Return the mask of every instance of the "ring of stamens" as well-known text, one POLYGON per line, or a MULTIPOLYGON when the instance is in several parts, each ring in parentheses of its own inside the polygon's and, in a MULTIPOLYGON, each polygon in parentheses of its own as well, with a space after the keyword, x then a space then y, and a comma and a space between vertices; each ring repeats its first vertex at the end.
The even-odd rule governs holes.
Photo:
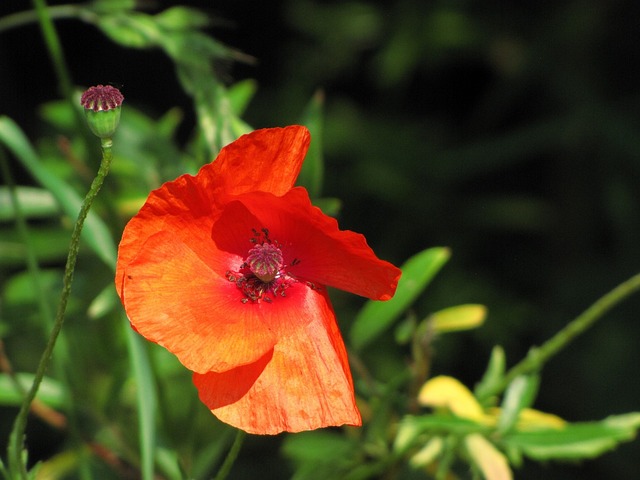
MULTIPOLYGON (((241 290, 244 296, 241 300, 243 303, 264 301, 270 303, 277 297, 286 297, 285 290, 293 283, 298 281, 286 270, 287 266, 284 262, 284 257, 279 243, 270 239, 268 230, 264 228, 259 232, 253 228, 253 236, 250 240, 254 245, 249 251, 245 260, 237 272, 229 270, 226 273, 226 279, 236 284, 237 288, 241 290)), ((291 263, 291 267, 301 262, 295 259, 291 263)))

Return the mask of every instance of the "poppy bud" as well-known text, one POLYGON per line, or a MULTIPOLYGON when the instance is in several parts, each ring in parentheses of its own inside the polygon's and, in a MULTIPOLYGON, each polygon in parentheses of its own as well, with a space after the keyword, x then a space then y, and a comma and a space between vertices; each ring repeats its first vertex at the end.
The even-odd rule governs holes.
POLYGON ((99 85, 91 87, 82 94, 81 101, 89 127, 94 134, 102 139, 111 138, 119 123, 122 103, 125 98, 116 87, 99 85))

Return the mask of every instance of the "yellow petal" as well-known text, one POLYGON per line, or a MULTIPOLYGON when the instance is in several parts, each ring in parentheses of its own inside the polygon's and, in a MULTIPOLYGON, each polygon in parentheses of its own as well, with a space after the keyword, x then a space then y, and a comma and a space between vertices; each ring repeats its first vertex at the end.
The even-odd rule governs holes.
POLYGON ((498 450, 492 444, 481 435, 476 433, 465 436, 465 444, 472 459, 479 469, 486 480, 512 480, 513 476, 508 464, 506 457, 498 450))
POLYGON ((562 429, 567 423, 561 418, 555 415, 532 409, 523 409, 520 413, 517 424, 517 429, 520 430, 547 429, 562 429))
POLYGON ((477 401, 469 389, 453 377, 445 376, 439 376, 431 379, 423 385, 418 395, 418 401, 421 405, 426 406, 447 409, 456 416, 466 418, 477 421, 481 421, 485 420, 485 415, 480 404, 477 401))
POLYGON ((465 330, 476 328, 482 325, 485 319, 487 312, 485 305, 475 304, 466 304, 447 308, 431 314, 431 320, 435 331, 441 333, 454 331, 465 330))
POLYGON ((413 455, 409 461, 410 465, 415 468, 431 465, 442 451, 443 443, 443 439, 440 437, 434 437, 421 449, 417 453, 413 455))

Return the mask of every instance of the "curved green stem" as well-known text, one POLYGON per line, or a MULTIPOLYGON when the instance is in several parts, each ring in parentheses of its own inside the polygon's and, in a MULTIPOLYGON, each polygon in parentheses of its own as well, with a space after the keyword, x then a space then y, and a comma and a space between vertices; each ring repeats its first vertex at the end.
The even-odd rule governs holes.
POLYGON ((63 280, 63 287, 53 327, 37 368, 33 383, 24 400, 14 423, 9 442, 9 450, 8 454, 10 471, 19 478, 23 479, 27 478, 26 468, 22 458, 23 440, 29 409, 36 395, 45 373, 64 322, 64 317, 71 289, 79 248, 81 232, 87 215, 109 171, 112 159, 111 138, 102 141, 102 161, 99 169, 83 202, 72 232, 69 250, 63 280))
POLYGON ((613 307, 635 292, 640 289, 640 274, 637 274, 613 289, 598 300, 561 330, 539 347, 532 348, 524 359, 510 369, 505 375, 501 382, 495 384, 493 388, 483 393, 483 399, 502 393, 507 386, 518 376, 534 372, 540 369, 548 360, 559 352, 580 334, 584 332, 613 307))
POLYGON ((62 94, 67 98, 71 98, 73 92, 71 79, 67 69, 61 44, 46 4, 45 0, 32 0, 44 38, 45 42, 50 54, 62 94))
POLYGON ((233 443, 227 455, 214 480, 223 480, 227 477, 230 472, 233 465, 237 457, 246 434, 244 431, 238 429, 233 443))
MULTIPOLYGON (((38 15, 36 11, 32 10, 27 10, 6 15, 0 18, 0 33, 11 29, 20 27, 38 21, 38 15)), ((72 4, 49 6, 49 14, 53 19, 76 18, 87 20, 90 18, 90 12, 81 6, 72 4)))
POLYGON ((64 56, 63 50, 52 19, 50 10, 44 0, 32 0, 42 32, 58 81, 61 95, 68 101, 73 110, 78 131, 83 132, 87 130, 84 127, 84 121, 81 112, 73 98, 73 86, 64 56))

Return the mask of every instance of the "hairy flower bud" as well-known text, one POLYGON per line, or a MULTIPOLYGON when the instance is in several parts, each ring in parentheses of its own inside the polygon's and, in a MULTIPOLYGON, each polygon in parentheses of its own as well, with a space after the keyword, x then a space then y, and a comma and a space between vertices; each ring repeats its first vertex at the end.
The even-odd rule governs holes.
POLYGON ((111 138, 119 123, 122 103, 125 98, 118 89, 112 86, 99 85, 91 87, 82 94, 81 101, 89 127, 94 134, 102 139, 111 138))

